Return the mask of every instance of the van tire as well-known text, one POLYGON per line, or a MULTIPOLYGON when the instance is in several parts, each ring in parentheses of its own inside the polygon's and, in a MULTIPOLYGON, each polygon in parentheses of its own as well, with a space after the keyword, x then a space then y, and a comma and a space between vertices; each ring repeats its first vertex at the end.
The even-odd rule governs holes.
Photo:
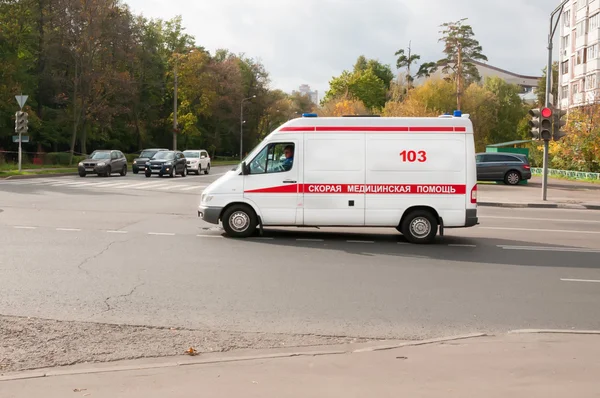
POLYGON ((504 178, 504 180, 505 184, 510 185, 518 185, 521 180, 521 175, 518 171, 514 170, 509 170, 506 174, 504 178))
POLYGON ((435 239, 439 225, 437 219, 430 211, 424 210, 415 210, 408 214, 403 220, 399 229, 403 235, 409 242, 417 244, 426 244, 433 243, 435 239))
POLYGON ((258 220, 255 212, 250 206, 242 204, 235 204, 225 210, 222 217, 222 221, 223 227, 228 236, 235 238, 246 238, 252 236, 256 232, 258 220))

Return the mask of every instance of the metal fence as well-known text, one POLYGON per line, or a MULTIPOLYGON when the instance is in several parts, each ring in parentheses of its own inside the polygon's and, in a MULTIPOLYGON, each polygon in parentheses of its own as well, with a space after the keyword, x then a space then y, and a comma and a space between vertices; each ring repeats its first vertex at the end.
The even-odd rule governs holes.
MULTIPOLYGON (((561 176, 566 177, 571 179, 582 180, 600 180, 600 173, 583 172, 552 169, 548 169, 548 176, 561 176)), ((543 175, 543 168, 531 168, 532 174, 535 175, 543 175)))

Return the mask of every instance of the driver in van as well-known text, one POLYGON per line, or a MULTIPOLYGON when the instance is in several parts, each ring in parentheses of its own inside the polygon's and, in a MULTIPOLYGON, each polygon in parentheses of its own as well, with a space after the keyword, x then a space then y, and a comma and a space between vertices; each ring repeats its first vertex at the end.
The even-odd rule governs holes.
POLYGON ((284 148, 284 150, 285 160, 283 161, 282 165, 286 171, 289 171, 292 167, 293 163, 294 149, 293 145, 289 145, 284 148))

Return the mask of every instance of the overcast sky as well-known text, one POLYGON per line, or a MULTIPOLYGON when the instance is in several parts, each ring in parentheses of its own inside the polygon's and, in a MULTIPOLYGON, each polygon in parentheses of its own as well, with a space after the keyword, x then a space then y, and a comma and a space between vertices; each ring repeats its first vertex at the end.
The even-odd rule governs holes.
POLYGON ((261 61, 270 73, 272 86, 289 92, 304 83, 319 91, 320 99, 328 88, 328 81, 346 69, 350 69, 359 55, 377 59, 395 68, 395 52, 412 41, 413 51, 421 55, 421 62, 436 61, 441 58, 442 44, 438 42, 440 24, 467 17, 483 49, 489 64, 521 74, 539 75, 546 62, 546 45, 549 15, 558 4, 557 0, 286 0, 125 0, 134 12, 150 18, 169 19, 181 14, 187 32, 195 36, 197 43, 213 53, 215 49, 226 48, 235 53, 243 53, 261 61))

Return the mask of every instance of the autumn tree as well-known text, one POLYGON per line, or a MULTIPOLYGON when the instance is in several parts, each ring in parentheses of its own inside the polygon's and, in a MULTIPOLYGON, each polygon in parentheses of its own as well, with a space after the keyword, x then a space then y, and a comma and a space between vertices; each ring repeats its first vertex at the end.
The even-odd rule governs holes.
POLYGON ((480 76, 474 61, 487 61, 487 57, 483 54, 481 45, 474 37, 474 33, 471 26, 463 23, 468 19, 464 18, 458 21, 441 24, 442 29, 440 32, 443 36, 438 40, 444 43, 444 51, 445 57, 441 59, 437 62, 437 67, 441 68, 443 73, 447 74, 451 80, 455 83, 456 89, 456 99, 457 109, 461 110, 463 89, 471 83, 480 81, 480 76))

